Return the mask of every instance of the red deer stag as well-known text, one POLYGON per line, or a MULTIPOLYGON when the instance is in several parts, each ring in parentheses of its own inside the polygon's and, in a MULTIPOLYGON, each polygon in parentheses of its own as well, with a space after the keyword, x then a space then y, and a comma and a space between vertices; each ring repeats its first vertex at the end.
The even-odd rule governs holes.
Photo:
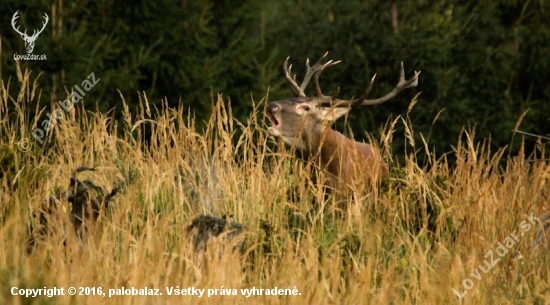
POLYGON ((267 108, 267 113, 272 123, 267 132, 272 136, 282 138, 284 143, 294 149, 299 156, 306 161, 311 161, 326 174, 325 186, 330 190, 345 191, 354 183, 364 184, 377 180, 377 176, 387 174, 387 167, 378 151, 368 144, 356 142, 333 130, 330 126, 334 121, 348 113, 351 107, 357 106, 381 104, 391 99, 404 89, 417 86, 419 71, 411 79, 405 80, 403 64, 401 62, 400 78, 398 83, 393 90, 381 98, 373 99, 366 99, 371 90, 376 74, 372 79, 368 88, 362 96, 357 99, 349 100, 341 100, 331 96, 323 96, 317 79, 326 68, 337 64, 341 61, 322 63, 328 52, 312 67, 311 68, 308 59, 306 63, 307 72, 300 86, 296 83, 296 79, 291 77, 290 71, 292 66, 288 67, 288 58, 284 61, 283 69, 287 80, 296 97, 289 99, 271 102, 267 108), (304 92, 312 76, 314 80, 315 97, 307 97, 304 92))

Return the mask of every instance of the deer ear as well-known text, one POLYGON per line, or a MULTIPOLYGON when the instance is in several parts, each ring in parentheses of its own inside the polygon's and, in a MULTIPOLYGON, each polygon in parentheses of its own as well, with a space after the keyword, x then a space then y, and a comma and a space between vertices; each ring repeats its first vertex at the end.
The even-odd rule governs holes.
POLYGON ((346 107, 347 108, 339 107, 333 107, 331 108, 327 107, 327 108, 323 107, 321 114, 321 115, 325 121, 326 120, 330 122, 333 122, 345 115, 350 111, 350 108, 346 107))

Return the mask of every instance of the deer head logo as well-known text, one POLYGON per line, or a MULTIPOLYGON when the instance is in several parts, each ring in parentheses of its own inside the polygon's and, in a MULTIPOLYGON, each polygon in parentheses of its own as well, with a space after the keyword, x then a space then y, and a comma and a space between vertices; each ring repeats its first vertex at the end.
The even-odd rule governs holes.
POLYGON ((19 31, 19 27, 18 25, 16 29, 16 19, 20 17, 17 10, 15 14, 14 14, 11 22, 12 26, 17 33, 20 34, 25 43, 25 47, 27 51, 27 53, 31 54, 34 48, 35 42, 39 34, 43 31, 49 20, 49 16, 45 13, 45 17, 44 15, 45 21, 42 27, 42 29, 38 30, 40 31, 34 30, 32 36, 28 36, 26 33, 27 30, 24 32, 19 31))

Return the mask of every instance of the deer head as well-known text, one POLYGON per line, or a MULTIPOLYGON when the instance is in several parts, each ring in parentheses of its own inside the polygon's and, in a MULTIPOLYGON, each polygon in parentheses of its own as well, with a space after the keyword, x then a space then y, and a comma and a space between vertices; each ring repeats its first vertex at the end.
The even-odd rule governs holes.
POLYGON ((289 99, 271 102, 268 106, 267 113, 273 125, 268 128, 268 133, 272 136, 281 138, 285 144, 294 148, 303 157, 307 159, 314 157, 319 160, 329 173, 344 180, 350 180, 352 175, 348 172, 354 163, 365 163, 360 165, 368 166, 369 159, 376 158, 377 154, 370 145, 353 141, 331 129, 331 125, 334 121, 348 113, 352 107, 359 106, 381 104, 391 99, 404 89, 417 86, 419 73, 417 71, 411 79, 405 80, 403 63, 401 63, 400 77, 398 83, 393 90, 384 96, 376 99, 366 99, 370 92, 376 75, 371 80, 370 84, 364 94, 360 98, 349 100, 341 100, 331 96, 323 95, 318 82, 319 76, 327 68, 341 62, 330 60, 323 64, 322 62, 328 54, 328 52, 311 67, 307 59, 306 64, 307 72, 300 86, 296 83, 295 78, 291 77, 291 69, 288 65, 289 57, 284 61, 283 69, 287 80, 296 97, 289 99), (313 76, 314 82, 315 96, 307 97, 304 91, 313 76), (360 156, 359 159, 352 156, 360 156))
POLYGON ((15 31, 19 34, 20 34, 23 39, 25 43, 25 47, 27 51, 27 53, 32 53, 35 43, 36 40, 39 34, 43 31, 49 20, 49 16, 45 13, 45 17, 44 15, 45 21, 42 27, 42 29, 38 30, 40 31, 34 30, 32 36, 28 36, 26 33, 27 30, 24 32, 19 31, 19 27, 16 28, 16 19, 20 17, 19 15, 18 17, 18 11, 16 11, 16 12, 12 18, 11 24, 15 31))

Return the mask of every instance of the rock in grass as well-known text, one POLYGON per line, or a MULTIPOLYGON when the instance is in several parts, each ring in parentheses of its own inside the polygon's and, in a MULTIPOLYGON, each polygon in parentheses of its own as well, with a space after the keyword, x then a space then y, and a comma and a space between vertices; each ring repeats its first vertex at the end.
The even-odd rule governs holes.
MULTIPOLYGON (((216 238, 222 235, 225 242, 229 243, 243 232, 243 226, 240 224, 227 219, 203 215, 194 219, 187 229, 187 232, 192 236, 195 253, 205 251, 208 244, 211 239, 216 238)), ((243 249, 243 241, 241 238, 235 245, 234 249, 239 249, 242 253, 243 249)))
POLYGON ((76 173, 83 171, 94 171, 96 168, 78 167, 72 175, 70 181, 69 190, 66 195, 67 199, 72 205, 72 210, 70 214, 70 219, 78 232, 82 224, 83 219, 87 218, 89 219, 96 220, 101 209, 108 209, 110 201, 118 192, 119 188, 114 188, 110 193, 106 194, 102 188, 96 185, 91 180, 80 181, 76 179, 76 173))
POLYGON ((57 227, 68 219, 71 224, 80 237, 82 233, 82 224, 84 219, 96 220, 100 213, 101 209, 107 209, 111 200, 118 192, 120 188, 114 188, 110 193, 106 194, 104 190, 89 180, 80 181, 75 177, 79 172, 88 171, 95 171, 95 168, 79 167, 71 174, 68 191, 52 195, 42 205, 36 225, 31 231, 31 238, 29 245, 31 249, 35 242, 36 235, 45 235, 53 227, 57 227), (61 200, 66 200, 71 203, 72 207, 67 219, 62 219, 67 215, 59 210, 61 200))

